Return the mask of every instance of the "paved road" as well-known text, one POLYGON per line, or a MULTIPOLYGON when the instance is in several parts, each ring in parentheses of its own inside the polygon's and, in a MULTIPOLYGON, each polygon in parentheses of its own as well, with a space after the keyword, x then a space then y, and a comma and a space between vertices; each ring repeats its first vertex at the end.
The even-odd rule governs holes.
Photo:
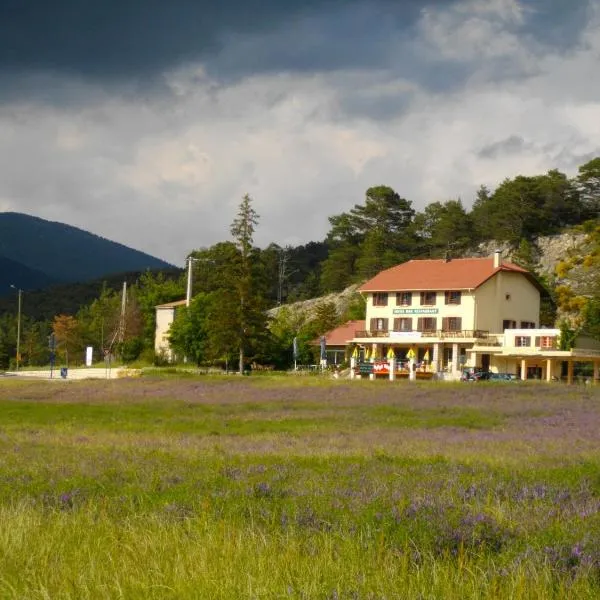
MULTIPOLYGON (((60 369, 54 369, 53 375, 53 379, 58 380, 104 379, 112 379, 126 377, 139 376, 139 371, 137 370, 120 367, 108 370, 103 368, 69 368, 65 379, 61 378, 60 369)), ((0 373, 0 376, 25 378, 46 379, 50 379, 50 368, 42 370, 23 370, 18 372, 12 371, 10 372, 0 373)))

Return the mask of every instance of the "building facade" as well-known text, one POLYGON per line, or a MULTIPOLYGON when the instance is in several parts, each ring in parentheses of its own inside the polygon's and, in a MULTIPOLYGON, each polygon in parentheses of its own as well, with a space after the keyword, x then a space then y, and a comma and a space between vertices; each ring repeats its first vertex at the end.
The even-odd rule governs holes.
POLYGON ((359 359, 384 364, 392 357, 400 372, 406 370, 409 362, 416 363, 420 371, 449 379, 458 379, 466 368, 512 373, 522 378, 537 377, 550 380, 561 376, 564 362, 568 362, 570 375, 575 358, 591 360, 597 373, 600 350, 593 340, 587 340, 586 347, 564 351, 559 351, 558 330, 540 328, 539 318, 542 287, 528 271, 515 264, 502 261, 498 251, 492 257, 478 258, 430 260, 413 260, 383 271, 359 288, 366 301, 366 326, 364 330, 357 330, 350 342, 360 349, 359 359))
POLYGON ((176 311, 187 304, 186 299, 168 303, 155 306, 156 323, 155 328, 155 354, 162 355, 169 361, 173 361, 175 357, 168 339, 168 335, 171 325, 175 319, 176 311))

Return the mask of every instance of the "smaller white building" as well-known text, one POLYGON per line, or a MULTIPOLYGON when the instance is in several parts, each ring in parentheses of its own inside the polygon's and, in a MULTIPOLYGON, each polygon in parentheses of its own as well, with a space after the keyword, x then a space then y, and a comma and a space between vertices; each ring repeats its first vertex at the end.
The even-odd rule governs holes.
POLYGON ((174 355, 169 343, 168 334, 171 325, 175 319, 177 310, 186 306, 186 299, 155 306, 156 321, 155 334, 155 353, 158 355, 163 355, 170 361, 174 360, 174 355))

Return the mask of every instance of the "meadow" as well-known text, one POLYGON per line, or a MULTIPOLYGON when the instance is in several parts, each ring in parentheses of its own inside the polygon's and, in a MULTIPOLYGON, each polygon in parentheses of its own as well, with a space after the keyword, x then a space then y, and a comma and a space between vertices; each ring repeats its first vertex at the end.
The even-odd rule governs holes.
POLYGON ((163 377, 85 382, 0 380, 0 598, 43 599, 130 598, 161 599, 212 598, 382 599, 599 598, 600 590, 600 388, 514 383, 448 384, 332 381, 315 378, 233 377, 163 377))

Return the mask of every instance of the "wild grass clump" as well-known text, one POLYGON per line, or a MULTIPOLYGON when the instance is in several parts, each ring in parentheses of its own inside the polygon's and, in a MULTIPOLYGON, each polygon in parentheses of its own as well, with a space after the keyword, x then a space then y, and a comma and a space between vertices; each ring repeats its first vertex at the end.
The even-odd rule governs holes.
POLYGON ((343 381, 303 385, 265 378, 111 381, 80 383, 14 382, 0 387, 0 551, 0 598, 595 598, 600 596, 600 468, 597 433, 600 422, 600 397, 596 390, 555 387, 506 386, 350 385, 343 381))

